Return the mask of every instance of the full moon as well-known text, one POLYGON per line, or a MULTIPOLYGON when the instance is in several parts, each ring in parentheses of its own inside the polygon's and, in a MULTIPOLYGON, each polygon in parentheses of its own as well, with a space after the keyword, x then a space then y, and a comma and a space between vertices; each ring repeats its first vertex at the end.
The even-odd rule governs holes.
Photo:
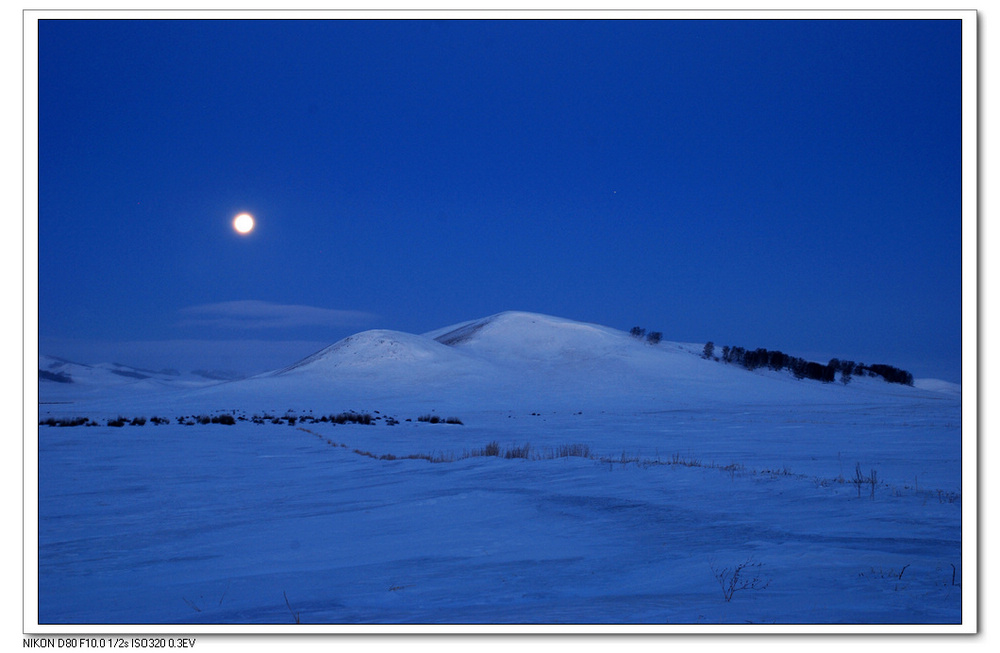
POLYGON ((254 219, 249 213, 243 213, 237 216, 236 216, 233 222, 233 226, 236 231, 242 234, 248 234, 254 227, 254 219))

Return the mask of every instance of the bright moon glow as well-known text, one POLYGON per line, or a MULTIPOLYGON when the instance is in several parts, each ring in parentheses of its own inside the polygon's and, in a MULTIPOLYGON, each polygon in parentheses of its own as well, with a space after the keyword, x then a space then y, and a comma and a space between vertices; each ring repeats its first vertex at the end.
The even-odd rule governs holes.
POLYGON ((236 217, 233 222, 234 229, 241 234, 248 234, 254 227, 254 219, 250 214, 244 213, 237 216, 236 217))

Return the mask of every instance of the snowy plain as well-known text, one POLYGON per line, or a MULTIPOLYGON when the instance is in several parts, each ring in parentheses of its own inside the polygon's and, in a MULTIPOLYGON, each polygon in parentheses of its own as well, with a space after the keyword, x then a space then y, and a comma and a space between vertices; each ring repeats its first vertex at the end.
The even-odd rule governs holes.
POLYGON ((75 382, 39 381, 39 420, 85 418, 97 425, 38 428, 38 627, 101 625, 102 631, 232 626, 355 632, 402 624, 417 632, 472 625, 507 633, 538 624, 565 633, 601 625, 669 632, 724 626, 873 627, 920 626, 927 632, 963 632, 974 604, 963 563, 963 489, 963 436, 961 388, 944 382, 918 380, 912 388, 868 377, 827 384, 794 378, 789 372, 752 371, 702 358, 701 345, 667 342, 652 345, 615 329, 536 314, 509 312, 419 335, 388 331, 361 332, 284 369, 239 381, 220 383, 117 373, 42 357, 40 367, 75 382), (371 425, 320 419, 348 411, 373 416, 371 425), (147 418, 145 425, 108 426, 117 416, 147 418), (233 416, 235 424, 197 423, 201 416, 233 416))

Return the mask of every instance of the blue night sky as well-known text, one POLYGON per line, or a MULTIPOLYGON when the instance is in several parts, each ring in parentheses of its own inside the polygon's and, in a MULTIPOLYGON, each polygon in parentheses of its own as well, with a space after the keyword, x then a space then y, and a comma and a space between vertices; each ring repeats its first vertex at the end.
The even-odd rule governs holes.
POLYGON ((956 20, 551 20, 545 21, 41 20, 39 27, 39 351, 87 363, 116 362, 144 367, 215 368, 254 372, 282 366, 362 329, 384 328, 417 333, 507 310, 526 310, 612 326, 662 331, 666 340, 764 347, 823 361, 831 357, 895 365, 921 376, 961 381, 961 22, 956 20), (241 210, 254 214, 258 225, 247 237, 235 233, 230 222, 241 210))

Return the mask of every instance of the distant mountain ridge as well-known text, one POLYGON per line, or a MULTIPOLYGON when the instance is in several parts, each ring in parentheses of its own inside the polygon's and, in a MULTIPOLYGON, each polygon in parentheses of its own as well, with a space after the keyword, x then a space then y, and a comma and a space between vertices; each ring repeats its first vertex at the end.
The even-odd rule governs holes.
MULTIPOLYGON (((180 380, 185 376, 178 370, 173 368, 153 370, 116 363, 85 364, 53 356, 39 355, 39 379, 61 383, 100 383, 102 379, 108 380, 108 374, 128 380, 152 380, 167 383, 180 380)), ((208 380, 237 380, 240 376, 224 370, 191 370, 190 375, 208 380)))

